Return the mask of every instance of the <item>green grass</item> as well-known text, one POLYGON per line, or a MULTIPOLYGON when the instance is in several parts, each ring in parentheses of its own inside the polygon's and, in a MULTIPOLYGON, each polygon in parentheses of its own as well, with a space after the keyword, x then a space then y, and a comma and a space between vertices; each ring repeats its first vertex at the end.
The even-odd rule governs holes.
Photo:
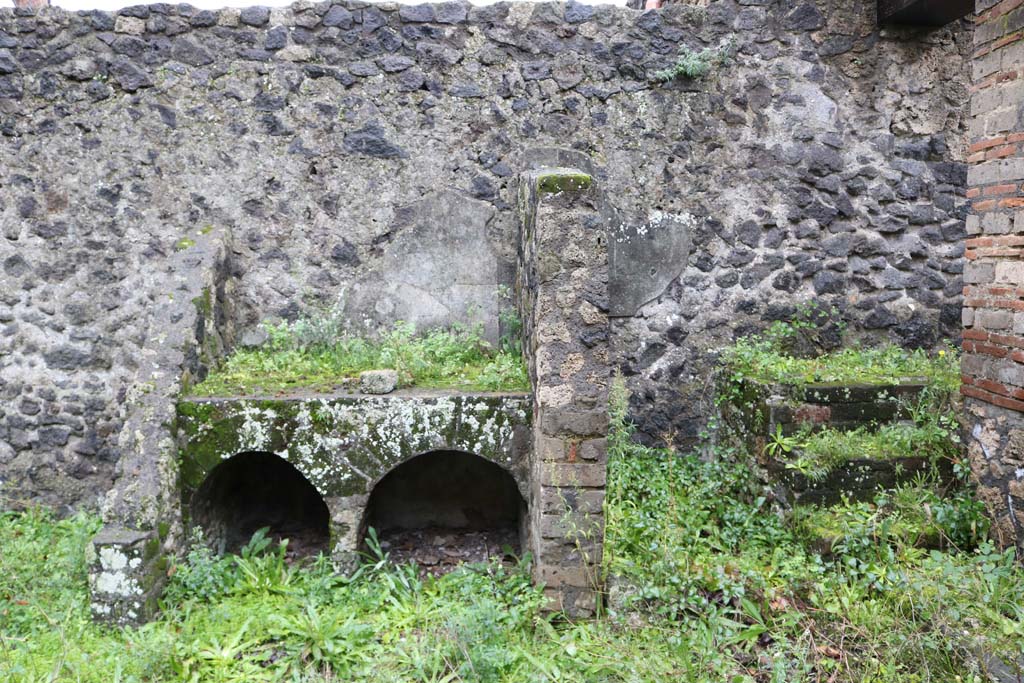
POLYGON ((926 481, 900 487, 890 492, 880 492, 872 502, 848 502, 830 507, 800 506, 791 511, 791 521, 798 535, 809 541, 814 548, 829 552, 836 550, 850 555, 862 550, 894 544, 929 548, 956 547, 969 551, 983 542, 989 527, 981 505, 959 492, 943 498, 926 481))
POLYGON ((456 389, 470 391, 527 391, 529 383, 521 355, 514 344, 498 349, 485 342, 476 330, 461 328, 431 331, 423 335, 416 336, 411 325, 400 323, 380 339, 373 341, 343 332, 308 334, 308 322, 306 328, 284 326, 272 329, 271 342, 257 349, 240 349, 226 359, 222 366, 188 391, 193 396, 220 396, 281 393, 299 390, 328 392, 344 388, 364 370, 394 369, 399 372, 401 386, 456 389))
POLYGON ((801 387, 811 384, 849 384, 890 385, 909 381, 926 383, 939 390, 951 392, 959 388, 959 356, 954 349, 944 349, 931 353, 921 349, 909 350, 889 344, 871 348, 844 348, 832 352, 806 356, 794 354, 790 347, 801 330, 792 324, 776 323, 764 334, 743 338, 722 352, 722 361, 729 381, 736 383, 744 380, 801 387))
POLYGON ((298 568, 285 564, 283 551, 257 538, 242 555, 217 558, 198 545, 174 569, 161 617, 142 628, 101 628, 90 621, 83 548, 100 523, 90 514, 59 520, 44 510, 0 514, 0 680, 21 683, 41 681, 140 682, 316 681, 525 683, 796 682, 920 683, 983 680, 972 650, 977 643, 1008 658, 1024 639, 1024 570, 981 538, 979 505, 963 492, 947 500, 909 486, 869 504, 839 510, 843 538, 827 561, 812 549, 812 534, 775 513, 767 493, 736 453, 709 449, 704 458, 634 444, 620 387, 615 396, 606 509, 605 569, 615 590, 608 612, 598 620, 573 623, 541 613, 543 595, 522 568, 474 565, 439 579, 421 579, 414 567, 393 567, 378 549, 350 579, 335 575, 324 558, 298 568), (905 528, 925 505, 928 519, 951 541, 947 552, 925 550, 884 529, 886 515, 898 517, 905 528))
POLYGON ((943 499, 923 487, 906 487, 880 497, 873 505, 855 504, 823 516, 786 521, 772 510, 768 493, 743 464, 741 455, 719 451, 710 460, 632 444, 620 405, 611 443, 606 535, 608 569, 618 585, 618 609, 653 615, 705 640, 722 654, 721 680, 755 680, 908 682, 974 680, 979 667, 971 647, 978 642, 1007 658, 1016 653, 1024 627, 1024 570, 1015 565, 1012 549, 1002 554, 982 540, 986 529, 980 506, 965 490, 943 499), (927 551, 910 540, 927 533, 940 533, 951 551, 927 551), (823 529, 841 539, 828 562, 815 550, 823 529))
POLYGON ((885 460, 912 457, 925 458, 936 464, 942 459, 955 460, 959 457, 959 425, 949 414, 931 413, 916 423, 910 421, 887 423, 876 428, 860 427, 848 431, 826 428, 814 432, 798 434, 787 444, 793 453, 783 459, 787 467, 800 472, 812 480, 819 480, 847 462, 858 459, 885 460))

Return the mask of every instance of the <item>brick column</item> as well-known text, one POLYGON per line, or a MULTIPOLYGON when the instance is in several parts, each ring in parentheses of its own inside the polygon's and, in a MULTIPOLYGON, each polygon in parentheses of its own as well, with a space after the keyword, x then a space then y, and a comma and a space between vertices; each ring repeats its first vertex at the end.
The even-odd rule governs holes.
POLYGON ((531 460, 530 545, 535 560, 534 577, 545 584, 551 607, 573 616, 592 616, 600 598, 600 571, 607 450, 609 367, 607 301, 608 273, 606 222, 599 211, 598 192, 590 175, 571 169, 544 169, 524 174, 520 180, 521 235, 517 291, 524 328, 524 343, 534 391, 534 448, 531 460))
POLYGON ((994 536, 1003 545, 1024 549, 1024 0, 978 0, 971 105, 968 192, 973 211, 968 218, 964 276, 963 391, 969 424, 968 446, 973 474, 994 520, 994 536))

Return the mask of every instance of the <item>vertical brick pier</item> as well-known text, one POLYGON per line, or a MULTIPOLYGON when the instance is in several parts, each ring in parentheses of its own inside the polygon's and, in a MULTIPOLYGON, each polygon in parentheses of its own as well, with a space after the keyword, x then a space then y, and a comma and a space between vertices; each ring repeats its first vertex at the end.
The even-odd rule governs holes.
POLYGON ((607 464, 608 394, 610 375, 607 304, 608 280, 607 220, 601 215, 598 191, 590 175, 573 169, 555 168, 525 172, 520 178, 519 208, 521 232, 517 292, 524 329, 525 350, 534 391, 533 448, 531 467, 531 541, 535 578, 545 584, 550 607, 572 616, 591 616, 600 598, 600 570, 603 530, 603 506, 607 464))
POLYGON ((967 194, 972 210, 967 222, 964 280, 963 339, 963 388, 968 420, 967 440, 972 470, 981 495, 994 519, 994 532, 1000 544, 1024 550, 1024 0, 977 0, 968 160, 970 164, 967 194))

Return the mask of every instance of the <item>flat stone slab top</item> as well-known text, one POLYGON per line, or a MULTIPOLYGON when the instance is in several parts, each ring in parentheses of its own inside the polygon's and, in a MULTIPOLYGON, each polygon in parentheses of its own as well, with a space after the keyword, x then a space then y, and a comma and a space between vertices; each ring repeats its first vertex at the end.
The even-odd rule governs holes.
POLYGON ((267 452, 276 454, 297 468, 330 504, 331 499, 365 496, 388 471, 419 454, 440 450, 456 450, 474 454, 498 464, 511 473, 526 498, 532 398, 528 393, 459 393, 423 390, 404 390, 381 396, 350 394, 180 399, 176 408, 183 499, 187 501, 216 465, 242 452, 267 452))

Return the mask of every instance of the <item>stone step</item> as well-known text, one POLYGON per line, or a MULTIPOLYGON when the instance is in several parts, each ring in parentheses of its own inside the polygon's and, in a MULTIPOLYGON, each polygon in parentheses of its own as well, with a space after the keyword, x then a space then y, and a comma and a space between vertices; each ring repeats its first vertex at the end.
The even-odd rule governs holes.
POLYGON ((780 430, 783 435, 790 436, 808 428, 814 430, 830 428, 842 431, 873 427, 911 417, 907 407, 918 400, 929 386, 926 378, 908 377, 897 383, 879 384, 836 384, 828 383, 797 385, 758 382, 745 379, 740 397, 731 403, 740 433, 745 434, 748 447, 755 453, 761 453, 766 443, 780 430))
POLYGON ((944 536, 941 528, 922 506, 920 514, 908 516, 905 510, 901 516, 894 515, 892 510, 861 502, 851 507, 807 507, 795 509, 791 514, 789 523, 805 541, 808 548, 827 559, 833 558, 845 543, 857 544, 857 539, 870 538, 874 544, 902 545, 928 549, 941 549, 944 545, 944 536))
POLYGON ((852 501, 871 501, 878 492, 893 489, 898 486, 911 483, 923 477, 933 482, 937 486, 945 486, 954 479, 952 462, 946 459, 911 456, 907 457, 895 457, 881 458, 853 458, 836 467, 820 478, 811 477, 789 466, 785 462, 774 460, 768 463, 767 470, 779 497, 789 505, 829 505, 839 503, 844 499, 852 501))

